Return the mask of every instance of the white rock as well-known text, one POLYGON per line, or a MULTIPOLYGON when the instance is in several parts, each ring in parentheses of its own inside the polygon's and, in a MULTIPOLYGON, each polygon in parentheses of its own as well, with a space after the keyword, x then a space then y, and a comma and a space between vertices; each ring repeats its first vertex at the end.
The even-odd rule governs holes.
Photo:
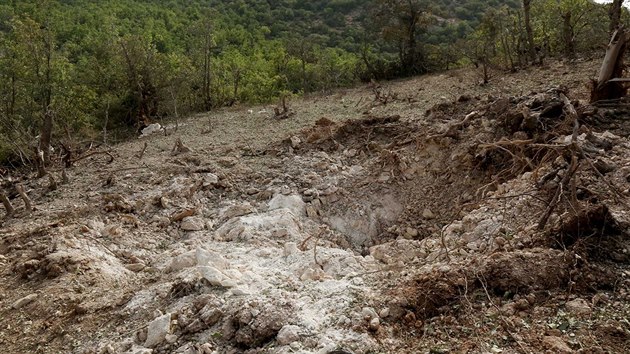
POLYGON ((362 315, 364 319, 369 320, 373 319, 374 318, 378 318, 378 315, 374 309, 370 307, 366 307, 362 309, 362 315))
POLYGON ((300 327, 293 325, 286 325, 281 328, 276 337, 277 342, 281 345, 287 345, 300 339, 299 333, 300 327))
POLYGON ((147 333, 147 339, 144 345, 146 347, 154 347, 158 345, 163 342, 168 334, 170 334, 171 316, 170 312, 157 318, 150 322, 148 326, 147 333))
POLYGON ((132 263, 134 264, 130 264, 126 265, 126 268, 131 271, 135 272, 139 272, 143 270, 146 266, 144 263, 132 263))
POLYGON ((370 321, 369 326, 370 330, 375 331, 377 331, 380 327, 380 321, 378 317, 374 318, 370 321))
POLYGON ((197 262, 195 251, 191 251, 177 256, 173 258, 167 267, 166 270, 170 272, 176 272, 188 268, 195 266, 197 262))
POLYGON ((204 230, 205 224, 204 220, 199 217, 191 216, 189 217, 185 217, 182 221, 180 226, 182 230, 187 231, 200 231, 204 230))
POLYGON ((302 142, 300 138, 296 136, 292 136, 290 139, 291 141, 291 145, 293 148, 297 148, 301 143, 302 142))
POLYGON ((198 266, 197 268, 201 276, 208 281, 211 285, 216 286, 223 286, 223 285, 227 279, 227 276, 214 267, 210 266, 198 266))
POLYGON ((33 293, 26 296, 14 302, 11 306, 14 309, 19 309, 27 305, 37 299, 38 295, 37 293, 33 293))
POLYGON ((305 203, 299 195, 292 195, 286 196, 282 194, 278 194, 272 198, 269 202, 269 210, 273 210, 277 209, 284 208, 291 210, 296 216, 301 216, 305 215, 306 206, 305 203))
POLYGON ((435 215, 430 209, 426 208, 423 211, 422 216, 423 218, 428 219, 434 219, 435 217, 435 215))
POLYGON ((357 154, 357 150, 355 149, 348 149, 350 150, 345 150, 343 151, 343 155, 349 158, 355 157, 357 154))
POLYGON ((288 256, 294 254, 296 254, 300 252, 295 242, 286 242, 284 246, 284 256, 288 256))
POLYGON ((385 318, 389 316, 390 310, 390 309, 386 307, 386 308, 381 309, 379 312, 379 317, 381 318, 385 318))
POLYGON ((142 131, 141 137, 144 137, 149 136, 158 132, 161 132, 163 129, 159 123, 153 123, 155 124, 151 124, 144 128, 142 131))
POLYGON ((137 344, 133 344, 131 348, 124 353, 125 354, 152 354, 153 352, 153 350, 151 349, 136 345, 137 344))
POLYGON ((196 265, 205 266, 211 265, 220 270, 228 269, 230 265, 228 261, 221 255, 217 252, 209 251, 200 247, 195 250, 196 265))

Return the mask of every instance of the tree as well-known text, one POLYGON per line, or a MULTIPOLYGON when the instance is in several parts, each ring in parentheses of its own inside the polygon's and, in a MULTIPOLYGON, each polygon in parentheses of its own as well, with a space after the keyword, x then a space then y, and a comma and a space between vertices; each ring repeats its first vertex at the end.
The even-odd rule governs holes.
POLYGON ((625 0, 613 0, 609 8, 608 14, 610 19, 609 29, 609 33, 612 35, 613 32, 619 28, 620 24, 621 13, 623 2, 625 0))
POLYGON ((426 31, 428 27, 434 20, 429 11, 427 2, 423 0, 377 0, 375 6, 374 17, 381 30, 381 35, 384 40, 393 44, 397 48, 400 66, 400 73, 404 75, 416 74, 426 72, 427 68, 424 62, 425 58, 425 54, 422 49, 419 39, 420 35, 426 31))
POLYGON ((534 37, 533 30, 531 22, 531 0, 523 0, 523 4, 524 22, 527 39, 529 57, 532 62, 536 62, 537 58, 536 51, 536 45, 534 41, 534 37))

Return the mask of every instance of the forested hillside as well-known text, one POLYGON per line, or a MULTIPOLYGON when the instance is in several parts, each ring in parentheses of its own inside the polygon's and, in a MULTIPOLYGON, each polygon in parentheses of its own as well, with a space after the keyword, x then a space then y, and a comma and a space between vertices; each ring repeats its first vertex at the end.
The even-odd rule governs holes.
POLYGON ((531 33, 526 31, 521 1, 435 0, 336 0, 308 1, 280 0, 220 1, 216 0, 154 1, 25 0, 4 2, 0 7, 0 143, 0 160, 29 161, 33 139, 39 134, 39 146, 77 137, 107 139, 107 129, 134 126, 165 117, 172 117, 232 104, 269 102, 279 97, 353 85, 360 81, 387 79, 446 69, 470 63, 483 67, 514 70, 553 55, 574 56, 578 53, 602 48, 608 36, 607 8, 585 0, 535 0, 531 6, 531 33))

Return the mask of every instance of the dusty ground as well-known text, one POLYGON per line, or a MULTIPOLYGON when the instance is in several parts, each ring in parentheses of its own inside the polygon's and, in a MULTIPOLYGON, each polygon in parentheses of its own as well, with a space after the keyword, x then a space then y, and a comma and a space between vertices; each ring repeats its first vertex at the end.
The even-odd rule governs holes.
MULTIPOLYGON (((595 76, 597 62, 554 63, 495 78, 489 86, 478 86, 476 72, 463 70, 337 92, 328 96, 313 96, 291 102, 295 115, 280 122, 270 117, 271 107, 228 109, 190 118, 169 135, 155 134, 111 147, 113 162, 104 154, 80 160, 68 172, 70 182, 50 191, 48 179, 22 181, 37 208, 28 214, 16 196, 17 215, 2 223, 0 249, 0 344, 6 353, 559 353, 620 353, 630 351, 630 265, 629 225, 630 151, 628 115, 621 106, 594 109, 585 104, 587 78, 595 76), (580 126, 575 142, 561 94, 566 94, 578 109, 580 126), (172 152, 178 137, 190 151, 172 152)), ((61 182, 59 168, 52 173, 61 182)))

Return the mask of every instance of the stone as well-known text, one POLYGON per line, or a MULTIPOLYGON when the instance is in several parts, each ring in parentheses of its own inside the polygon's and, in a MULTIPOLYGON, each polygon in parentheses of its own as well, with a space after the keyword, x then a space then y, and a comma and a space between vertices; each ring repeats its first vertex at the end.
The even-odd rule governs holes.
POLYGON ((38 298, 38 294, 37 293, 33 293, 26 296, 14 302, 11 306, 14 309, 19 309, 27 305, 32 302, 38 298))
POLYGON ((152 354, 153 352, 153 350, 148 348, 143 347, 135 344, 133 344, 131 348, 127 350, 124 354, 152 354))
POLYGON ((310 204, 306 206, 306 215, 310 218, 314 218, 318 217, 318 213, 316 209, 313 205, 310 204))
POLYGON ((126 265, 126 266, 127 269, 134 272, 139 272, 143 270, 146 266, 144 263, 133 263, 131 264, 126 265))
POLYGON ((172 344, 176 342, 178 338, 178 336, 173 334, 167 334, 165 337, 166 342, 170 344, 172 344))
POLYGON ((583 299, 579 298, 566 302, 565 306, 568 312, 569 312, 575 315, 584 316, 590 315, 592 311, 591 307, 587 301, 583 299))
POLYGON ((149 323, 147 331, 147 338, 145 342, 144 346, 149 348, 154 347, 160 344, 165 340, 167 335, 170 334, 171 317, 171 313, 169 313, 158 317, 149 323))
POLYGON ((276 337, 277 342, 281 345, 287 345, 300 339, 299 333, 300 327, 293 325, 286 325, 281 328, 276 337))
POLYGON ((176 272, 182 270, 186 268, 192 267, 197 264, 194 250, 177 256, 173 258, 169 264, 166 269, 169 272, 176 272))
POLYGON ((222 212, 221 217, 224 219, 230 219, 241 216, 253 213, 255 210, 252 205, 246 202, 238 205, 233 205, 228 207, 222 212))
POLYGON ((369 320, 373 319, 374 318, 378 318, 378 315, 374 309, 370 307, 366 307, 364 308, 363 308, 361 313, 364 319, 369 320))
POLYGON ((379 316, 380 318, 384 318, 388 317, 390 313, 390 309, 386 307, 386 308, 381 309, 379 312, 379 316))
POLYGON ((344 150, 343 153, 344 156, 350 158, 355 157, 357 154, 357 150, 355 149, 347 149, 349 150, 344 150))
POLYGON ((203 219, 199 217, 191 216, 190 217, 186 217, 182 220, 180 228, 185 231, 200 231, 204 230, 205 224, 203 219))
POLYGON ((213 286, 219 286, 232 285, 226 280, 228 280, 227 276, 214 267, 210 266, 198 266, 197 268, 201 276, 206 280, 213 286))
POLYGON ((435 215, 430 209, 426 208, 423 210, 422 217, 425 219, 434 219, 435 217, 435 215))
POLYGON ((543 339, 543 346, 554 353, 561 354, 568 354, 575 352, 566 344, 562 338, 555 336, 545 336, 543 339))
POLYGON ((164 131, 163 130, 162 126, 158 123, 154 123, 147 126, 143 129, 142 129, 140 138, 149 136, 156 133, 160 132, 164 131))
POLYGON ((380 319, 377 317, 370 320, 369 325, 369 329, 373 331, 377 331, 380 327, 380 319))
POLYGON ((283 254, 285 257, 294 254, 296 254, 300 252, 295 242, 286 242, 284 246, 284 250, 283 254))
POLYGON ((411 238, 409 239, 415 238, 417 237, 419 233, 417 229, 409 227, 407 227, 405 233, 406 238, 411 238))
POLYGON ((288 209, 292 212, 297 216, 304 216, 306 213, 306 204, 299 195, 290 195, 278 194, 271 199, 268 204, 270 210, 272 210, 284 208, 288 209))
POLYGON ((222 255, 216 252, 207 250, 203 248, 199 247, 195 250, 196 265, 205 266, 210 265, 220 270, 223 270, 229 268, 230 264, 222 255))
POLYGON ((291 145, 293 148, 297 148, 302 142, 300 138, 296 136, 292 136, 290 139, 291 141, 291 145))

